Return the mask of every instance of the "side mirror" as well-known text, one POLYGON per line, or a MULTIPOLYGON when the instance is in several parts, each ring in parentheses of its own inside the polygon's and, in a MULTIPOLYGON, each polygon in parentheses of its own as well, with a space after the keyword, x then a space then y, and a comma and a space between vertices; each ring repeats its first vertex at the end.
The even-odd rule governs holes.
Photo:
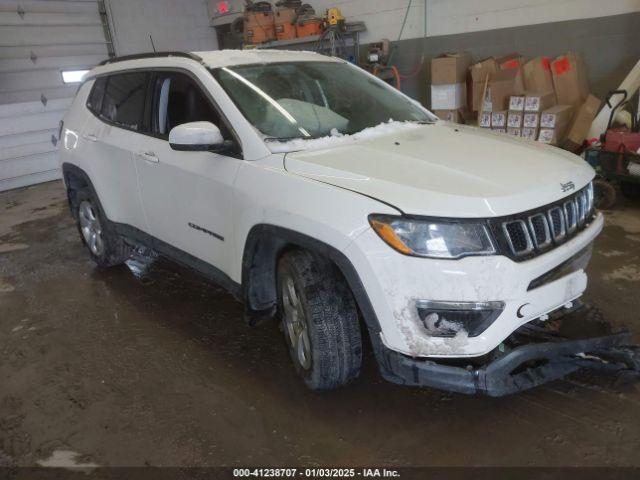
POLYGON ((218 127, 210 122, 203 121, 201 122, 192 122, 179 125, 170 130, 169 137, 169 143, 172 149, 180 151, 208 151, 218 149, 224 145, 224 140, 218 127))

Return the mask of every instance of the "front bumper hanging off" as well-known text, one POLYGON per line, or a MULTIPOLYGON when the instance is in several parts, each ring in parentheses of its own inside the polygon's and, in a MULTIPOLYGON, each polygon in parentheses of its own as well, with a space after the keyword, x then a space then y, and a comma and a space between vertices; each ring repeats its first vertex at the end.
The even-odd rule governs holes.
MULTIPOLYGON (((566 376, 581 369, 595 369, 625 376, 640 378, 640 347, 631 344, 631 334, 625 331, 587 338, 571 339, 562 334, 562 325, 558 327, 560 320, 550 321, 551 329, 525 326, 521 331, 517 331, 503 343, 509 351, 493 353, 480 363, 461 366, 464 359, 457 359, 456 365, 440 360, 412 358, 386 348, 377 336, 373 336, 373 346, 383 377, 390 382, 411 386, 425 386, 465 394, 481 394, 496 397, 517 393, 566 376)), ((589 317, 592 310, 585 307, 571 314, 573 322, 589 317)))

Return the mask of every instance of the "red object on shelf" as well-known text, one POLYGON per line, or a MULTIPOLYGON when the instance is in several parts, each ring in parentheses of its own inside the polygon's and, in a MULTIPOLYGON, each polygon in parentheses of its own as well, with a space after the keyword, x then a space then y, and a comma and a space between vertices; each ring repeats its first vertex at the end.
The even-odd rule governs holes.
POLYGON ((228 1, 219 1, 217 4, 217 10, 219 14, 224 14, 228 13, 230 9, 228 1))

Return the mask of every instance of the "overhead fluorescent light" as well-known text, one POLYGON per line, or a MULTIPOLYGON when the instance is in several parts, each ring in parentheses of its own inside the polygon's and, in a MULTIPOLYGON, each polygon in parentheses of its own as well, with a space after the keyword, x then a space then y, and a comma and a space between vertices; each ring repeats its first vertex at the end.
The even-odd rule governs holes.
POLYGON ((89 70, 70 70, 62 71, 63 82, 66 84, 75 83, 80 83, 82 80, 85 74, 89 72, 89 70))

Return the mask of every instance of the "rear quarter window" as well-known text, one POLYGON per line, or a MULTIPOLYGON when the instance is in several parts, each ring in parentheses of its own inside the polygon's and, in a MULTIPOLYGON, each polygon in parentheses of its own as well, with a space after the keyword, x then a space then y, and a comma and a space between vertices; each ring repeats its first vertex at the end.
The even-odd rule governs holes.
POLYGON ((148 74, 143 72, 134 72, 130 73, 115 74, 108 77, 100 112, 101 117, 109 121, 125 128, 137 131, 141 130, 141 126, 143 118, 148 77, 148 74))
POLYGON ((105 91, 107 77, 100 77, 95 80, 93 85, 86 104, 88 109, 99 116, 105 91))

